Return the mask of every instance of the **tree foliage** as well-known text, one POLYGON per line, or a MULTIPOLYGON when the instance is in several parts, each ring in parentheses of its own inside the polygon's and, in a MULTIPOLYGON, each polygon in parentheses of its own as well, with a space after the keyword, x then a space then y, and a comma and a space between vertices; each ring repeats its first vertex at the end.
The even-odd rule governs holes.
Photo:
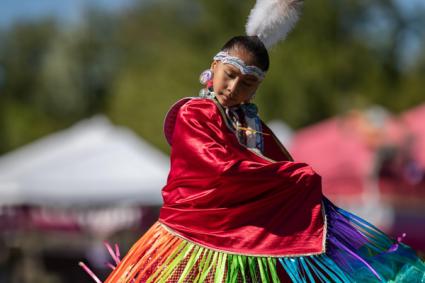
MULTIPOLYGON (((230 36, 244 33, 244 23, 254 1, 163 0, 159 1, 140 1, 124 12, 113 14, 97 10, 88 10, 83 21, 77 25, 61 28, 52 20, 20 24, 0 33, 0 139, 0 152, 5 152, 51 132, 67 126, 83 118, 100 112, 108 115, 115 123, 129 126, 146 139, 166 151, 167 147, 162 134, 162 122, 167 109, 178 99, 185 96, 196 96, 199 90, 198 75, 210 65, 212 57, 230 36)), ((301 21, 285 42, 271 50, 271 69, 257 95, 256 101, 265 120, 282 119, 296 129, 356 107, 379 104, 397 113, 424 101, 422 82, 425 77, 425 53, 409 54, 410 64, 404 63, 406 43, 410 37, 425 46, 422 29, 425 10, 416 10, 412 13, 405 13, 392 0, 352 1, 321 0, 306 2, 301 21)))

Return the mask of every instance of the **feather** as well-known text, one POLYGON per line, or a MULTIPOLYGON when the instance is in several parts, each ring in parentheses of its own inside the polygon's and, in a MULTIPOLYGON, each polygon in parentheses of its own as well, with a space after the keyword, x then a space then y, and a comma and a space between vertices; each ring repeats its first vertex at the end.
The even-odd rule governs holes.
POLYGON ((255 6, 251 11, 246 26, 246 33, 251 36, 256 35, 259 37, 268 49, 281 40, 284 40, 289 32, 295 25, 299 18, 303 1, 301 0, 257 0, 255 6))

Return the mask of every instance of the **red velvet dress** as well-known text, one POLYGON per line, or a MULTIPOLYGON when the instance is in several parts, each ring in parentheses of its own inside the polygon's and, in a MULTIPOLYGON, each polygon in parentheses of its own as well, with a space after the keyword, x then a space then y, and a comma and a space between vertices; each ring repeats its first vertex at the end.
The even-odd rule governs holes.
POLYGON ((293 162, 268 129, 266 130, 265 157, 241 145, 214 101, 210 99, 192 99, 182 106, 178 112, 172 137, 171 168, 167 183, 162 191, 164 202, 159 221, 183 237, 204 246, 218 250, 249 255, 268 255, 277 256, 317 254, 324 252, 324 240, 326 231, 321 203, 322 198, 320 177, 306 164, 293 162))

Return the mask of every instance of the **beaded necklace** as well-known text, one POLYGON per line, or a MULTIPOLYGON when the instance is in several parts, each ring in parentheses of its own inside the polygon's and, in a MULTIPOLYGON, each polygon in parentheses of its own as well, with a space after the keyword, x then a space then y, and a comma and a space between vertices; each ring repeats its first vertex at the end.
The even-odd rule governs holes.
POLYGON ((235 134, 239 142, 249 148, 254 150, 258 150, 261 154, 264 150, 264 144, 261 121, 258 115, 258 109, 256 105, 252 103, 244 103, 237 106, 227 107, 222 106, 216 98, 214 92, 206 88, 200 91, 200 97, 215 100, 219 106, 223 108, 226 115, 226 119, 231 122, 235 130, 235 134))

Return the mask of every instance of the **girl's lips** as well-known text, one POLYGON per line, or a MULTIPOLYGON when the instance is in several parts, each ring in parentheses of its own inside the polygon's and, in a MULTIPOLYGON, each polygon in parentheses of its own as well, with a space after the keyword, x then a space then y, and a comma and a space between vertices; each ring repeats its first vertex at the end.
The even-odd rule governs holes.
POLYGON ((226 95, 222 94, 220 94, 220 98, 225 100, 227 101, 231 101, 234 100, 230 97, 226 95))

